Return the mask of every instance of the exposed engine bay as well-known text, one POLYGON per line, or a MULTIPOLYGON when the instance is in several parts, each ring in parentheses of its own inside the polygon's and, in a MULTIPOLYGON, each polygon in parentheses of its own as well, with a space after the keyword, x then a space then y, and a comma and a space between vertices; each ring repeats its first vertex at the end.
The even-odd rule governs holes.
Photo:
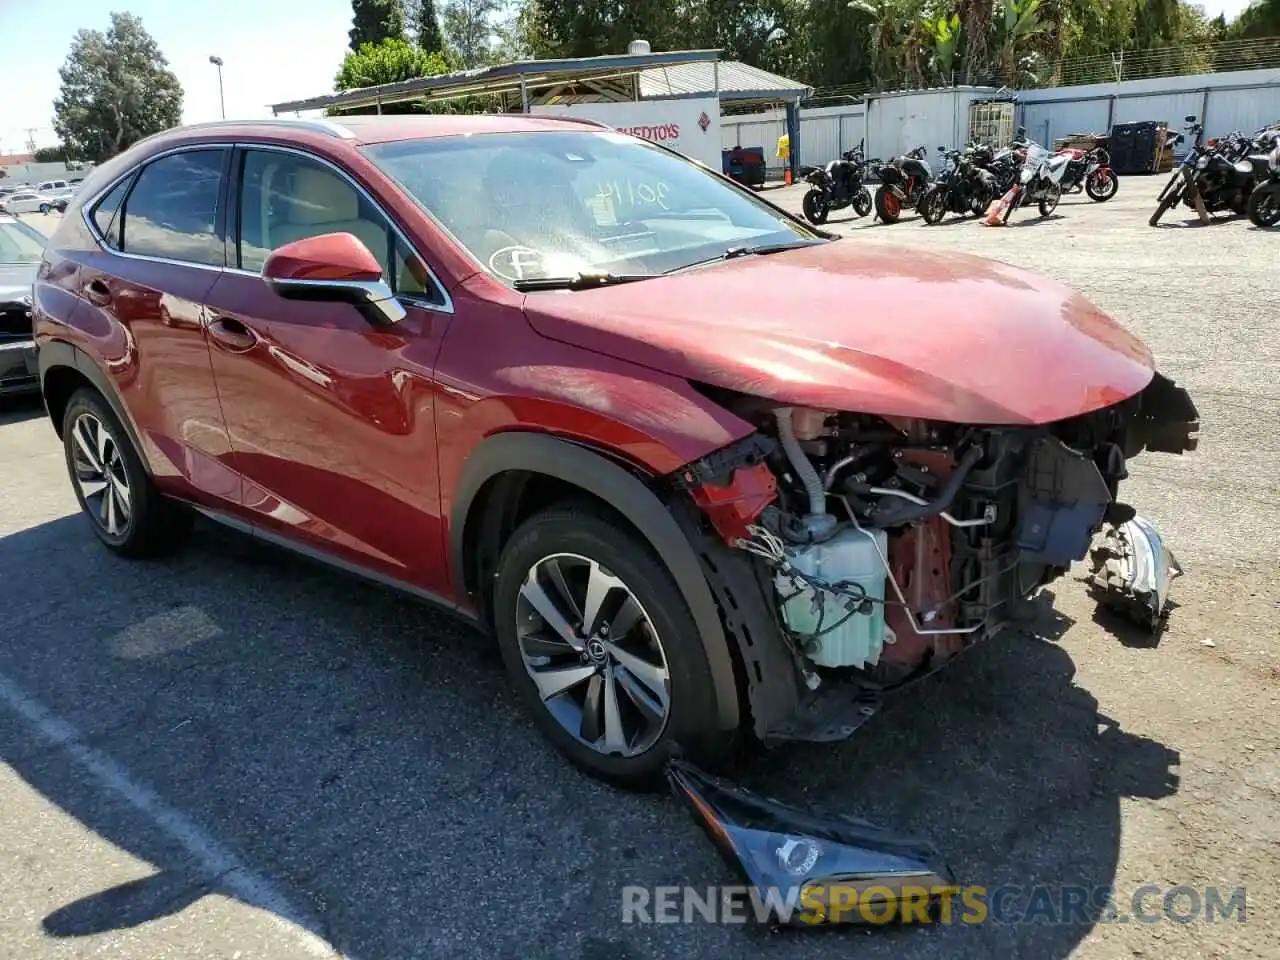
POLYGON ((852 671, 875 688, 891 687, 944 663, 977 640, 1029 614, 1028 598, 1088 555, 1097 535, 1110 525, 1104 545, 1094 551, 1094 594, 1111 593, 1153 631, 1160 629, 1168 581, 1182 571, 1151 528, 1116 498, 1129 460, 1145 450, 1181 453, 1195 448, 1199 416, 1186 392, 1158 373, 1144 391, 1121 402, 1072 419, 1036 426, 978 426, 800 408, 726 392, 716 400, 757 427, 758 434, 685 472, 685 484, 723 542, 747 552, 766 568, 774 591, 777 624, 817 687, 816 667, 852 671))

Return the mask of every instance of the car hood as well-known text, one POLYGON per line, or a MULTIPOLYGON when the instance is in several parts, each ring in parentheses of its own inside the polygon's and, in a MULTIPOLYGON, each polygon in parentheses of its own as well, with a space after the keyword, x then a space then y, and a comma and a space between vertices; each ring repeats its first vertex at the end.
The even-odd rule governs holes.
POLYGON ((980 424, 1036 424, 1056 421, 1116 403, 1142 390, 1153 376, 1152 358, 1145 346, 1084 298, 1060 284, 1003 263, 960 254, 926 252, 848 239, 771 255, 748 257, 635 283, 578 292, 536 293, 525 298, 525 311, 539 333, 688 379, 786 403, 826 409, 980 424))
POLYGON ((0 263, 0 303, 5 303, 21 300, 22 297, 31 295, 32 287, 38 272, 39 262, 14 264, 0 263))

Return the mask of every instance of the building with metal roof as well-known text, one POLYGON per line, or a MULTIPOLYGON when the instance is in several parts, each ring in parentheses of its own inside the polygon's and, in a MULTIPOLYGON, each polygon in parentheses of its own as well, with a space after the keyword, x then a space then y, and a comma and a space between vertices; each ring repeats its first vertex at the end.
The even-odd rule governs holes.
POLYGON ((388 105, 415 102, 430 103, 480 95, 490 96, 499 112, 529 112, 541 108, 597 103, 650 102, 714 96, 724 105, 761 108, 784 107, 787 113, 793 171, 798 153, 798 104, 814 92, 807 85, 736 61, 721 60, 719 50, 694 50, 650 52, 646 43, 637 40, 626 54, 566 59, 520 61, 372 87, 351 90, 270 105, 275 115, 312 111, 373 110, 380 113, 388 105))

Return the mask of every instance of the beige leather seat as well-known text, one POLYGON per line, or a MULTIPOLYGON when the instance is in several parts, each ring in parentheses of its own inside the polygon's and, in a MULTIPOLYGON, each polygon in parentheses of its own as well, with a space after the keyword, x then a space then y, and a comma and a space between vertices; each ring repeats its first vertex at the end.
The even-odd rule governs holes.
POLYGON ((348 182, 327 171, 304 165, 293 171, 291 188, 284 205, 284 221, 270 226, 269 247, 274 248, 298 240, 329 233, 348 232, 361 240, 380 263, 386 275, 388 264, 388 231, 384 223, 360 218, 360 197, 348 182))

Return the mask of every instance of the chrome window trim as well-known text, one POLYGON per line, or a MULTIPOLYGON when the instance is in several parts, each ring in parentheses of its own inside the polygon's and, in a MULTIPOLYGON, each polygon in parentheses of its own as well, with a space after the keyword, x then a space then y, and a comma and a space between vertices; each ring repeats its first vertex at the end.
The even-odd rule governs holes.
MULTIPOLYGON (((316 162, 328 168, 341 177, 353 187, 387 223, 394 234, 420 261, 426 270, 430 280, 443 298, 443 303, 430 302, 414 294, 397 294, 397 299, 403 299, 417 307, 447 314, 455 313, 451 294, 418 250, 415 244, 411 243, 394 219, 370 194, 367 190, 346 171, 331 161, 307 150, 281 145, 238 140, 235 146, 243 150, 262 150, 296 155, 316 162)), ((262 276, 261 271, 251 271, 228 265, 226 270, 258 277, 262 276)))
POLYGON ((110 255, 146 262, 160 263, 222 273, 225 267, 150 255, 131 253, 116 249, 108 244, 93 220, 92 213, 105 196, 123 181, 137 174, 154 162, 169 156, 186 152, 217 150, 232 150, 233 144, 213 142, 215 143, 185 144, 150 156, 143 163, 133 165, 82 204, 80 210, 82 220, 103 251, 110 255))

